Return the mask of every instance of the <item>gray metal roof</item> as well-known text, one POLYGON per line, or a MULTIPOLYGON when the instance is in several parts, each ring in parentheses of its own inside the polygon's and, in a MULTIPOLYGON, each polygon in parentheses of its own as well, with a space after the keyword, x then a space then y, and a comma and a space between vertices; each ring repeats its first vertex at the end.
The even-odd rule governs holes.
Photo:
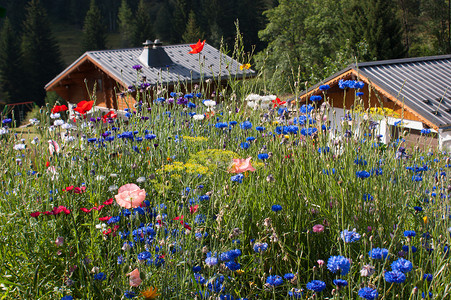
MULTIPOLYGON (((369 62, 361 63, 352 65, 323 81, 326 82, 352 69, 365 77, 371 82, 402 102, 407 106, 438 127, 443 128, 451 126, 451 55, 443 55, 441 56, 435 56, 403 59, 369 62)), ((318 84, 306 91, 309 92, 318 88, 320 84, 318 84)))
POLYGON ((142 76, 146 76, 146 82, 154 85, 158 83, 198 82, 202 79, 215 78, 227 79, 234 76, 238 79, 245 77, 254 77, 257 73, 252 70, 240 70, 240 63, 216 49, 209 44, 205 43, 204 47, 200 54, 189 54, 191 47, 187 44, 161 46, 167 54, 172 59, 172 64, 161 67, 143 67, 138 78, 136 69, 131 68, 135 65, 144 65, 138 59, 144 48, 135 48, 111 50, 91 51, 87 52, 46 85, 46 88, 58 80, 62 76, 68 73, 70 69, 87 56, 104 70, 121 82, 126 86, 134 85, 140 81, 142 76))

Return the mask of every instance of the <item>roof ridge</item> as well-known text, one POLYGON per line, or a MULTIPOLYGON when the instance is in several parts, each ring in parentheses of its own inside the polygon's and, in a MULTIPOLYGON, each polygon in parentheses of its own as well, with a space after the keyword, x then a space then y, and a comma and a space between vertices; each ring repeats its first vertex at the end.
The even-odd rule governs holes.
POLYGON ((429 56, 417 57, 409 58, 393 59, 377 61, 362 62, 358 63, 353 63, 348 66, 354 69, 362 67, 381 65, 394 64, 400 64, 416 62, 428 61, 435 60, 451 59, 451 54, 448 54, 444 55, 429 56))

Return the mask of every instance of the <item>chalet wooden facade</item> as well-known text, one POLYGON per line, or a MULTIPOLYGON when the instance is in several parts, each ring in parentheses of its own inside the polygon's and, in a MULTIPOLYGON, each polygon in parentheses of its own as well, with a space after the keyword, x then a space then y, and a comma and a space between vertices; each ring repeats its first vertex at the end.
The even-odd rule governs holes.
POLYGON ((238 79, 249 78, 255 76, 255 71, 244 68, 240 68, 241 64, 208 44, 205 44, 200 54, 189 54, 191 49, 189 44, 162 46, 157 39, 155 42, 146 41, 143 48, 120 49, 114 50, 90 51, 85 53, 44 87, 48 91, 54 91, 70 104, 75 104, 83 100, 95 99, 96 108, 123 110, 135 104, 136 92, 128 93, 128 97, 123 94, 132 87, 138 90, 142 84, 146 84, 149 95, 158 89, 165 89, 169 92, 177 87, 185 92, 189 92, 195 84, 208 80, 213 82, 209 85, 213 90, 217 85, 225 84, 230 77, 238 79), (139 70, 133 66, 142 66, 139 70))
POLYGON ((301 95, 300 100, 304 104, 314 95, 320 95, 326 98, 330 105, 334 108, 337 119, 343 117, 347 110, 360 106, 361 111, 371 108, 388 108, 394 112, 379 121, 379 133, 385 143, 397 137, 393 126, 402 120, 403 128, 409 131, 410 144, 420 144, 432 148, 439 146, 443 148, 451 148, 451 55, 436 56, 371 62, 351 65, 312 87, 301 95), (363 88, 357 90, 350 88, 340 88, 340 83, 347 80, 364 82, 363 88), (424 129, 430 129, 436 138, 432 138, 420 133, 424 129), (319 88, 325 85, 331 86, 327 91, 323 91, 319 88), (356 96, 357 92, 364 93, 356 96))

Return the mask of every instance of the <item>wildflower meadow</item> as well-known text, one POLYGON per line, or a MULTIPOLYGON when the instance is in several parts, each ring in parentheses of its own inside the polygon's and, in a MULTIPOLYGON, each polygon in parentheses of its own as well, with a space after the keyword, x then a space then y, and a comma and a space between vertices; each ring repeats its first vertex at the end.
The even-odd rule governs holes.
MULTIPOLYGON (((75 117, 70 117, 68 107, 59 103, 41 108, 38 118, 30 120, 31 126, 18 130, 14 119, 2 118, 0 229, 0 288, 4 299, 336 299, 450 299, 451 272, 449 267, 450 219, 449 201, 451 186, 448 180, 451 154, 437 149, 416 150, 399 139, 388 144, 379 143, 376 126, 361 117, 362 111, 348 111, 346 116, 357 121, 338 132, 325 111, 318 101, 327 101, 327 96, 289 103, 274 95, 253 89, 251 81, 230 81, 229 89, 215 90, 202 82, 187 93, 189 83, 171 92, 148 86, 136 86, 137 104, 122 112, 92 110, 96 98, 88 99, 75 108, 75 117)), ((359 93, 362 83, 344 86, 352 93, 359 93)), ((376 113, 362 112, 377 120, 376 113)), ((141 68, 135 67, 138 79, 141 68)))

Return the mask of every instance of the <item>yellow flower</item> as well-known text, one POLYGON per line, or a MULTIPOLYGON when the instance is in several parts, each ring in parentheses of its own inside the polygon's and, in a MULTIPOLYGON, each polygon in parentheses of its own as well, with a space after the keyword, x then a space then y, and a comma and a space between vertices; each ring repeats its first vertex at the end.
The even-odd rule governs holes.
POLYGON ((236 270, 236 273, 239 275, 245 274, 243 273, 245 272, 241 269, 236 270))
POLYGON ((423 218, 424 224, 427 224, 428 223, 428 219, 427 216, 424 216, 423 218))
POLYGON ((150 287, 146 290, 141 292, 141 293, 145 300, 151 300, 156 299, 156 298, 161 295, 157 292, 157 288, 150 287))
POLYGON ((248 64, 240 65, 240 70, 244 70, 244 69, 248 70, 251 66, 251 64, 247 63, 248 64))

